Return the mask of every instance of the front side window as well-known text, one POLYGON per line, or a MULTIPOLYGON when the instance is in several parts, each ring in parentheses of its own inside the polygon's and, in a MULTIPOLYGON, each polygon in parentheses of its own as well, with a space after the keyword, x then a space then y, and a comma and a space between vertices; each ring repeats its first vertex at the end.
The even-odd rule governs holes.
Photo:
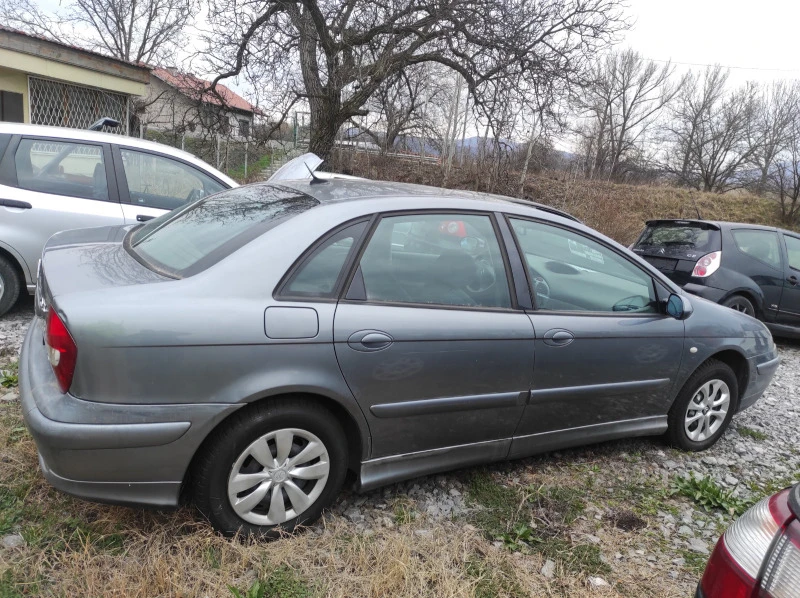
POLYGON ((131 204, 138 206, 172 210, 184 204, 218 192, 226 188, 220 183, 193 167, 178 161, 163 156, 120 148, 131 204))
POLYGON ((499 308, 511 308, 511 302, 508 281, 500 248, 490 217, 485 215, 436 214, 401 215, 382 218, 370 240, 360 262, 360 269, 367 301, 432 305, 499 308))
POLYGON ((792 237, 784 235, 784 238, 786 243, 788 255, 788 261, 790 268, 800 271, 800 238, 792 237))
POLYGON ((336 294, 338 283, 343 274, 342 269, 348 257, 355 248, 357 241, 367 226, 367 222, 359 222, 343 229, 329 237, 312 252, 300 265, 282 289, 281 295, 295 297, 326 298, 333 298, 336 294))
POLYGON ((777 233, 773 232, 760 230, 734 229, 732 233, 735 242, 739 250, 747 255, 756 259, 772 267, 779 269, 781 265, 781 259, 777 233))
POLYGON ((558 311, 638 313, 654 313, 658 311, 653 282, 650 276, 607 247, 584 236, 558 227, 536 222, 511 218, 510 221, 526 263, 535 295, 537 308, 558 311))
POLYGON ((291 189, 269 185, 254 185, 232 189, 202 200, 177 211, 167 213, 130 232, 126 243, 138 259, 155 270, 174 276, 187 276, 195 273, 229 255, 248 242, 283 221, 319 205, 318 200, 291 189))
POLYGON ((52 140, 22 139, 15 153, 15 164, 19 188, 45 193, 99 200, 108 200, 109 196, 105 165, 101 146, 52 140))

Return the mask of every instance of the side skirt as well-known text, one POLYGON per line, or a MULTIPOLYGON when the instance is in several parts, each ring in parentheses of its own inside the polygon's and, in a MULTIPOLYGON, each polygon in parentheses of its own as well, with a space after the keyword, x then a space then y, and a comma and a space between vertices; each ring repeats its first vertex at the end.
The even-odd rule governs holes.
POLYGON ((358 484, 359 490, 366 491, 389 484, 409 479, 464 467, 529 456, 554 450, 623 438, 663 434, 667 429, 667 415, 598 424, 499 440, 447 447, 362 461, 358 484))

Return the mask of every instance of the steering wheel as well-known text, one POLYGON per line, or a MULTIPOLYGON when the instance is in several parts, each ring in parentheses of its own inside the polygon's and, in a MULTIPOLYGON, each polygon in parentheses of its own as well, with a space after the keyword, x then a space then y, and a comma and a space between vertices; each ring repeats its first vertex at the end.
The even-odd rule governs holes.
POLYGON ((476 268, 475 277, 467 286, 467 290, 473 293, 482 293, 492 288, 496 282, 496 275, 495 270, 489 261, 484 258, 475 258, 475 264, 476 268))
POLYGON ((613 305, 612 311, 617 312, 637 312, 649 307, 650 304, 649 299, 641 296, 633 296, 622 299, 613 305))
POLYGON ((191 190, 186 199, 186 203, 190 203, 195 201, 203 197, 204 195, 203 191, 195 188, 191 190))

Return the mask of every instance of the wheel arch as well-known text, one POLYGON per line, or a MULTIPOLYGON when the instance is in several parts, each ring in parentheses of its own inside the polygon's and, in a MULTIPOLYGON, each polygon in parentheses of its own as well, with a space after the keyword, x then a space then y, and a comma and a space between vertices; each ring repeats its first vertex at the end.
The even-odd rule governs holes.
POLYGON ((0 244, 0 256, 7 260, 17 272, 20 278, 21 287, 20 291, 24 290, 27 292, 28 277, 27 272, 27 266, 20 262, 21 258, 13 252, 5 247, 4 245, 0 244))
POLYGON ((369 454, 371 438, 348 409, 338 401, 321 393, 311 392, 271 392, 250 399, 243 403, 241 407, 231 412, 207 431, 203 439, 197 447, 184 474, 182 482, 182 495, 186 495, 190 488, 190 479, 198 457, 212 438, 213 434, 227 424, 233 416, 268 401, 278 399, 291 399, 316 403, 330 411, 342 426, 346 438, 348 454, 348 470, 358 473, 360 466, 361 460, 369 454))
POLYGON ((726 294, 719 302, 721 304, 735 296, 741 296, 749 300, 753 305, 756 312, 756 316, 763 321, 764 319, 764 300, 763 293, 758 293, 750 288, 739 288, 726 294))
POLYGON ((710 361, 715 360, 726 364, 732 369, 736 377, 738 386, 737 401, 736 410, 749 381, 749 369, 748 360, 742 352, 736 349, 730 348, 726 348, 711 354, 690 373, 687 380, 697 372, 702 367, 710 361))

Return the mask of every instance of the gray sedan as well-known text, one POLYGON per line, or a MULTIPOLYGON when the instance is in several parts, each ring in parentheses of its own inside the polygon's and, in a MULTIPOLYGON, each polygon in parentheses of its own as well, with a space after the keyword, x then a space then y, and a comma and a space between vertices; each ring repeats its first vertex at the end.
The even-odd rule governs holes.
POLYGON ((686 450, 705 450, 719 439, 735 413, 753 404, 763 393, 780 362, 769 331, 758 320, 686 294, 633 253, 564 214, 542 206, 494 196, 382 182, 320 179, 255 185, 221 192, 139 226, 97 228, 59 233, 49 240, 42 257, 34 319, 24 344, 20 366, 20 388, 26 422, 37 444, 43 473, 55 487, 86 499, 174 507, 185 488, 205 517, 223 534, 272 536, 313 520, 335 499, 350 469, 362 490, 426 474, 616 438, 666 434, 671 444, 686 450))

